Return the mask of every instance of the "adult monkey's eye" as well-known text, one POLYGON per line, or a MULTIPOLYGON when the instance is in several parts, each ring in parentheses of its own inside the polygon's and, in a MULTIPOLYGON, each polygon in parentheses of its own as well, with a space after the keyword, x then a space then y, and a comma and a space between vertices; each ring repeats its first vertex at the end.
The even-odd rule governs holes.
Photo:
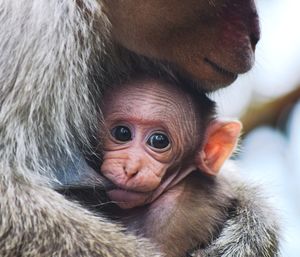
POLYGON ((111 131, 111 135, 117 140, 122 142, 126 142, 132 140, 132 134, 129 128, 125 126, 115 126, 111 131))
POLYGON ((163 149, 168 148, 170 145, 169 139, 166 134, 156 132, 156 133, 151 134, 147 141, 147 144, 153 148, 162 150, 163 149))

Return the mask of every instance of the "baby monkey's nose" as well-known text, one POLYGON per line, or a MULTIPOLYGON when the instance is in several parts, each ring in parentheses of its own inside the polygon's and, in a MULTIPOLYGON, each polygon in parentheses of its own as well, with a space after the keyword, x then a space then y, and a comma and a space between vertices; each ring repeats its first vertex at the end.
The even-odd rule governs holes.
POLYGON ((123 167, 124 172, 127 177, 130 178, 131 178, 138 174, 141 168, 141 160, 137 159, 131 159, 127 161, 127 162, 123 167))

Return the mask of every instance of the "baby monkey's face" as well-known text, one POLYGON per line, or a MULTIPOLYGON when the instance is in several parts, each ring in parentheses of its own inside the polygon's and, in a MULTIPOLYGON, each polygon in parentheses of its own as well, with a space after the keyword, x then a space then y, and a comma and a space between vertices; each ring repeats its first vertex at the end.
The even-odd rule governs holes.
POLYGON ((106 132, 103 136, 104 148, 104 157, 101 172, 105 176, 119 188, 109 191, 108 194, 112 201, 116 201, 121 208, 130 208, 152 202, 166 190, 178 182, 181 177, 186 175, 181 169, 184 163, 176 164, 181 161, 183 154, 189 149, 188 145, 195 140, 196 130, 196 122, 191 105, 187 99, 181 93, 167 85, 161 85, 154 81, 144 81, 147 85, 136 84, 128 85, 124 85, 113 93, 104 97, 104 113, 106 132))
POLYGON ((104 161, 100 171, 119 188, 108 192, 111 199, 117 202, 121 207, 128 208, 133 207, 133 205, 142 205, 152 201, 171 184, 176 173, 167 173, 173 162, 174 155, 174 148, 172 148, 172 141, 167 132, 159 127, 155 127, 144 124, 138 124, 134 122, 126 122, 124 121, 108 127, 109 133, 105 141, 104 150, 104 161))
POLYGON ((106 129, 100 133, 104 144, 104 156, 101 171, 117 188, 108 192, 110 199, 115 202, 122 208, 132 208, 150 203, 157 199, 167 190, 175 186, 189 174, 193 171, 198 170, 209 175, 216 175, 224 162, 231 154, 236 145, 241 128, 240 121, 221 121, 216 119, 205 126, 201 125, 206 114, 206 121, 209 116, 204 111, 204 106, 200 111, 198 100, 176 86, 153 80, 142 80, 123 85, 104 94, 103 111, 106 129))

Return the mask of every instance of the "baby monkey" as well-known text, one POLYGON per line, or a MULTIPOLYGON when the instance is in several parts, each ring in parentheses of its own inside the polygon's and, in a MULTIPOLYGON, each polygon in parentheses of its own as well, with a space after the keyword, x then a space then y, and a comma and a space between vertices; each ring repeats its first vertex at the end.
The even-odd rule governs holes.
POLYGON ((192 92, 159 80, 149 79, 138 79, 118 87, 114 90, 108 90, 104 96, 103 109, 106 130, 101 134, 104 144, 103 163, 101 167, 101 173, 116 186, 107 193, 109 198, 120 207, 115 213, 125 225, 128 230, 151 239, 169 257, 184 256, 186 252, 196 247, 205 247, 221 229, 227 217, 233 198, 230 187, 223 178, 216 176, 224 162, 229 158, 235 148, 241 129, 241 124, 237 121, 221 121, 215 118, 215 104, 203 94, 192 92))

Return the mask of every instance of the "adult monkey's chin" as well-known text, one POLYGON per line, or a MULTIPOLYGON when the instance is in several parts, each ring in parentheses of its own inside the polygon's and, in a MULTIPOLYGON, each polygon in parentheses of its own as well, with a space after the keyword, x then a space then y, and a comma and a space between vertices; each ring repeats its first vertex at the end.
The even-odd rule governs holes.
POLYGON ((213 91, 220 88, 225 87, 229 85, 235 81, 238 77, 239 73, 229 71, 223 68, 222 67, 206 58, 203 58, 201 65, 198 60, 198 64, 191 67, 191 69, 184 69, 174 65, 169 66, 176 75, 179 80, 179 77, 184 84, 185 81, 185 85, 193 85, 194 88, 203 90, 208 91, 213 91))
POLYGON ((198 82, 201 88, 207 90, 213 90, 231 84, 239 74, 247 72, 253 66, 255 48, 260 36, 259 22, 254 0, 216 0, 212 1, 202 0, 188 0, 184 1, 178 0, 154 0, 147 3, 140 0, 133 0, 121 1, 111 0, 105 2, 108 17, 112 25, 112 33, 116 41, 124 47, 137 54, 160 61, 169 63, 185 77, 198 82))

